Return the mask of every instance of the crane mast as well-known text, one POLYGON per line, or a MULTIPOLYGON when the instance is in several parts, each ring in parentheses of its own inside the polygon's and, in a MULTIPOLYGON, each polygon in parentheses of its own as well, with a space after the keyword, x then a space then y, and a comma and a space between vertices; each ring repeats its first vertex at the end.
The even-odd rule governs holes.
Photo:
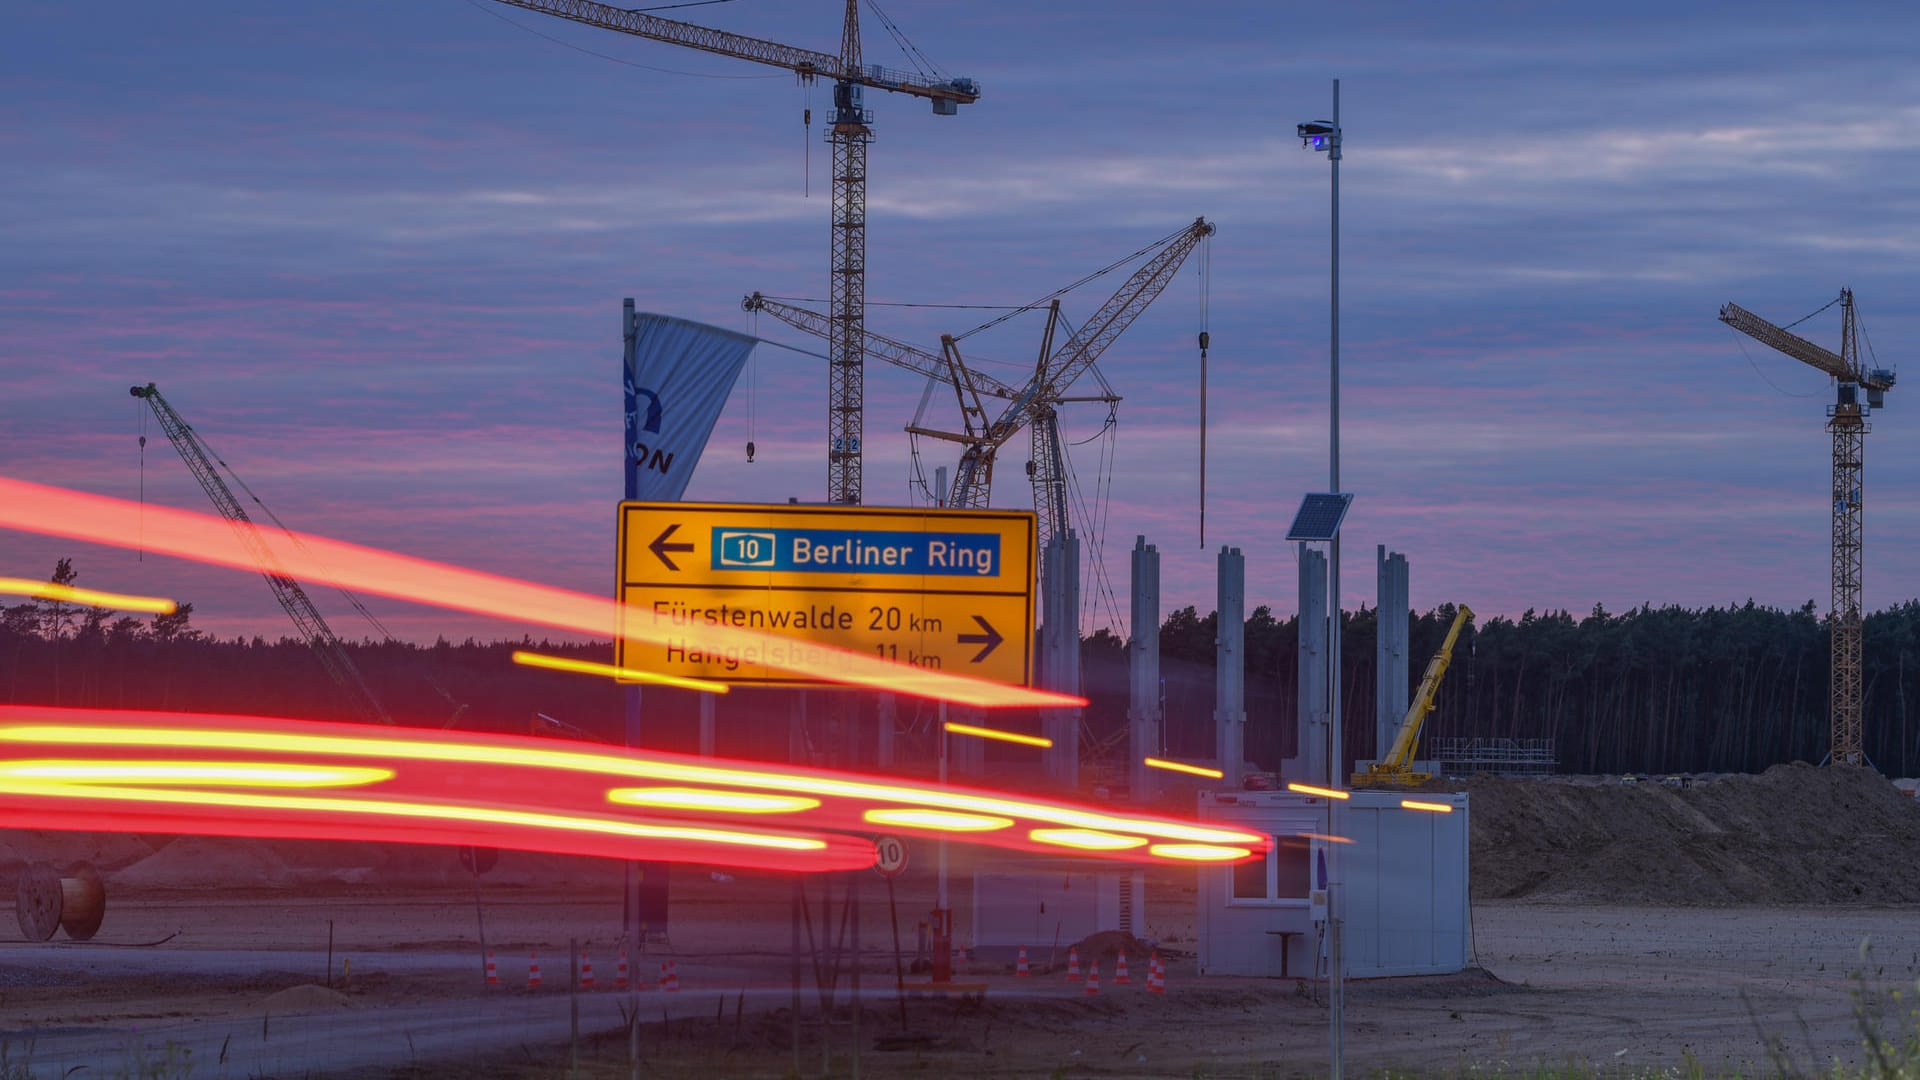
POLYGON ((654 16, 587 0, 496 0, 502 3, 591 26, 791 70, 804 82, 823 77, 833 82, 833 101, 825 134, 832 148, 832 176, 829 305, 828 501, 855 505, 862 501, 862 475, 867 148, 873 138, 871 113, 863 105, 865 87, 930 99, 935 115, 954 115, 958 106, 978 100, 979 84, 965 77, 941 80, 862 63, 857 0, 845 0, 839 56, 654 16))
POLYGON ((1828 428, 1832 441, 1832 487, 1830 647, 1830 761, 1835 764, 1865 765, 1862 712, 1863 461, 1865 435, 1872 430, 1866 418, 1884 403, 1884 393, 1895 383, 1894 371, 1865 367, 1860 358, 1852 290, 1843 289, 1838 300, 1842 307, 1842 349, 1838 355, 1729 302, 1720 310, 1719 320, 1767 346, 1820 370, 1836 381, 1835 402, 1827 407, 1828 428))
POLYGON ((146 400, 161 428, 223 517, 230 523, 272 589, 274 595, 312 649, 331 678, 348 694, 357 710, 369 721, 392 723, 339 639, 331 630, 303 588, 281 566, 255 524, 216 470, 212 457, 190 427, 152 384, 130 387, 130 395, 146 400))

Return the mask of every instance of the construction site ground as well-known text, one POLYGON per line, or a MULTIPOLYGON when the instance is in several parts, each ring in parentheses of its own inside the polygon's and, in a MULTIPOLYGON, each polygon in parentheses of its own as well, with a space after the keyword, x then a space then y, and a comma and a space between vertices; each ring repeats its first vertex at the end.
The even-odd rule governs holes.
MULTIPOLYGON (((1702 778, 1685 790, 1613 780, 1472 781, 1475 970, 1444 977, 1348 982, 1345 1051, 1350 1070, 1437 1074, 1584 1061, 1606 1068, 1701 1063, 1710 1071, 1775 1072, 1781 1047, 1799 1068, 1862 1057, 1857 998, 1913 989, 1919 975, 1920 807, 1884 779, 1856 771, 1781 767, 1761 776, 1702 778)), ((585 942, 600 987, 578 997, 579 1075, 627 1076, 626 995, 610 992, 620 923, 618 878, 605 863, 507 853, 479 887, 502 987, 484 988, 473 882, 442 849, 0 832, 0 886, 27 860, 93 859, 106 874, 110 900, 97 943, 24 944, 0 916, 0 1076, 183 1076, 559 1076, 567 1070, 574 1003, 566 989, 569 940, 585 942), (528 952, 538 954, 545 986, 527 990, 528 952)), ((1324 1076, 1328 1059, 1327 987, 1313 980, 1198 978, 1192 874, 1151 874, 1145 932, 1168 958, 1166 995, 1149 995, 1137 957, 1130 985, 1116 985, 1110 956, 1096 997, 1062 975, 1066 944, 1033 943, 1034 976, 1020 979, 1004 961, 964 964, 959 978, 984 989, 960 995, 912 989, 901 1022, 885 884, 863 874, 861 1007, 857 1042, 844 974, 826 1048, 811 959, 805 965, 796 1071, 789 880, 688 869, 675 873, 670 941, 631 958, 634 972, 652 977, 672 958, 682 990, 639 994, 642 1076, 852 1075, 873 1076, 1324 1076)), ((929 858, 922 851, 895 887, 906 953, 934 892, 929 858)), ((955 888, 958 924, 970 922, 966 888, 955 888)))

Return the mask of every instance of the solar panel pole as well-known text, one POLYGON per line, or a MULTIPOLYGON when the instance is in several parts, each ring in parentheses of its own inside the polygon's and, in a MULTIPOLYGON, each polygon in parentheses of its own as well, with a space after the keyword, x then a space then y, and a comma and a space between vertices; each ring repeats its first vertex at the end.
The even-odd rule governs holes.
MULTIPOLYGON (((1331 169, 1330 246, 1330 491, 1340 493, 1339 439, 1339 165, 1342 155, 1342 134, 1339 121, 1339 79, 1332 80, 1333 120, 1298 124, 1297 133, 1307 147, 1328 153, 1331 169)), ((1329 540, 1328 625, 1329 787, 1343 788, 1341 662, 1340 541, 1337 529, 1329 540)), ((1341 959, 1338 852, 1329 852, 1330 1002, 1331 1080, 1343 1080, 1343 987, 1341 959)), ((1329 806, 1330 829, 1337 819, 1334 806, 1329 806)))

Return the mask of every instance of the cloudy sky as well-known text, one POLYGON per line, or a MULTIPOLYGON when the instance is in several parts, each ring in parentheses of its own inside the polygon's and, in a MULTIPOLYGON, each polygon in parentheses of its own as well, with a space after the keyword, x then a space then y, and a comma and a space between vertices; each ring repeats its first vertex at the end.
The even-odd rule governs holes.
MULTIPOLYGON (((1482 613, 1640 604, 1827 603, 1829 498, 1824 376, 1735 336, 1714 317, 1727 300, 1787 323, 1852 286, 1878 359, 1894 367, 1920 332, 1913 301, 1920 242, 1920 10, 1897 4, 1192 3, 887 0, 886 15, 943 70, 980 80, 980 103, 938 118, 920 101, 876 95, 869 209, 869 299, 905 303, 1021 304, 1205 216, 1220 226, 1210 248, 1211 420, 1207 543, 1246 549, 1249 603, 1294 610, 1294 555, 1280 539, 1300 493, 1327 485, 1328 163, 1290 138, 1294 122, 1328 114, 1331 78, 1342 79, 1343 481, 1358 497, 1347 527, 1346 600, 1371 603, 1376 543, 1409 555, 1415 607, 1465 600, 1482 613)), ((573 25, 482 0, 63 4, 9 4, 0 79, 0 473, 195 510, 209 506, 172 450, 142 415, 127 386, 152 381, 289 526, 590 592, 610 590, 620 463, 619 302, 744 330, 743 293, 824 296, 828 251, 827 151, 817 122, 831 96, 781 72, 573 25)), ((1123 618, 1126 552, 1138 532, 1162 548, 1167 604, 1212 608, 1212 556, 1198 534, 1198 258, 1102 361, 1122 404, 1110 448, 1097 405, 1068 413, 1076 473, 1100 524, 1120 609, 1089 603, 1088 629, 1123 618)), ((746 502, 824 497, 824 363, 763 346, 718 428, 688 497, 746 502)), ((86 585, 176 595, 214 632, 283 634, 286 623, 257 579, 126 552, 0 534, 0 574, 38 575, 71 554, 86 585)), ((1919 421, 1896 388, 1868 443, 1866 602, 1876 609, 1920 595, 1919 421)), ((866 501, 908 501, 908 423, 924 388, 909 372, 868 369, 866 501)), ((811 48, 838 51, 839 8, 832 0, 731 0, 670 14, 811 48)), ((870 327, 928 345, 985 317, 982 311, 874 306, 870 327)), ((374 606, 405 637, 516 636, 526 628, 382 603, 374 606)), ((1025 363, 1041 329, 1031 316, 973 340, 984 363, 1025 363)), ((910 67, 869 9, 867 61, 910 67)), ((1068 297, 1066 314, 1084 318, 1113 287, 1109 278, 1068 297)), ((1837 308, 1800 329, 1836 347, 1837 308)), ((996 503, 1026 506, 1025 484, 1005 482, 996 503)), ((819 348, 767 319, 765 336, 819 348)))

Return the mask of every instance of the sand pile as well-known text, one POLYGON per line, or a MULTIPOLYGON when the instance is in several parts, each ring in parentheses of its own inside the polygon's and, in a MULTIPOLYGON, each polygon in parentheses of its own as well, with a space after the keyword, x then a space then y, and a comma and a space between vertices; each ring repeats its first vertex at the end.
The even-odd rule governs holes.
POLYGON ((1898 904, 1920 902, 1920 876, 1910 857, 1920 849, 1920 804, 1878 774, 1859 769, 1823 769, 1797 763, 1773 767, 1763 774, 1718 776, 1679 790, 1652 781, 1627 787, 1616 780, 1516 780, 1484 778, 1447 786, 1471 792, 1472 887, 1475 898, 1522 898, 1541 901, 1694 905, 1832 903, 1898 904))

